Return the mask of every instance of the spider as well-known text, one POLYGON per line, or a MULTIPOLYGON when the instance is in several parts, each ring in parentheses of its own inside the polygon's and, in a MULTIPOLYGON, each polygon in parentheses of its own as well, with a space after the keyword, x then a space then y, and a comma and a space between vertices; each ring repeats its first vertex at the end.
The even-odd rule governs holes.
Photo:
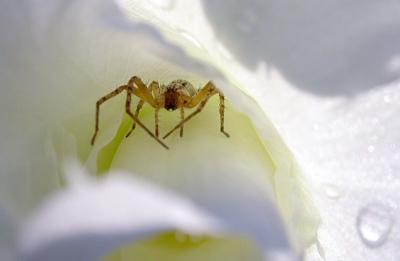
POLYGON ((139 77, 133 76, 126 85, 120 86, 113 91, 99 99, 96 103, 95 128, 95 132, 91 140, 91 144, 94 144, 99 128, 99 119, 100 105, 111 98, 119 94, 125 90, 127 94, 125 106, 125 111, 134 121, 131 129, 126 135, 127 138, 132 132, 137 124, 141 127, 160 144, 165 148, 170 149, 159 138, 159 119, 158 115, 161 108, 171 111, 175 110, 179 108, 181 120, 176 126, 163 136, 163 140, 180 127, 180 137, 183 137, 183 127, 186 122, 202 111, 211 96, 218 94, 220 101, 219 107, 220 121, 220 130, 227 138, 229 135, 224 129, 224 96, 215 86, 210 80, 205 86, 198 90, 195 89, 192 84, 185 80, 178 79, 173 81, 167 85, 159 85, 157 81, 152 81, 147 87, 139 77), (139 113, 145 101, 155 109, 155 135, 138 119, 139 113), (140 98, 134 115, 131 111, 131 95, 135 95, 140 98), (184 108, 193 108, 197 106, 196 110, 194 111, 185 118, 184 113, 184 108))

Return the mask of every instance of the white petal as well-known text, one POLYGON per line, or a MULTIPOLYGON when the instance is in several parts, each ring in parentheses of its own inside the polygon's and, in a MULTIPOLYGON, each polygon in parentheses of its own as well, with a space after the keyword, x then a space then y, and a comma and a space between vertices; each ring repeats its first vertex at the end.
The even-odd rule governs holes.
MULTIPOLYGON (((23 162, 27 159, 32 160, 37 169, 29 165, 27 169, 44 176, 30 182, 38 189, 42 180, 59 182, 56 172, 60 169, 58 157, 62 157, 63 146, 73 144, 68 150, 68 154, 77 153, 82 160, 88 155, 91 129, 86 127, 93 117, 94 104, 100 93, 106 92, 125 82, 133 74, 137 74, 148 80, 156 79, 164 81, 178 77, 193 79, 197 84, 205 80, 183 69, 192 68, 197 72, 204 72, 203 67, 187 63, 187 57, 177 49, 163 41, 161 37, 147 26, 140 25, 127 29, 139 32, 139 36, 122 32, 115 32, 115 27, 102 26, 99 22, 103 21, 102 17, 110 7, 107 3, 98 5, 89 1, 82 4, 75 2, 65 8, 61 4, 57 10, 63 10, 63 16, 55 16, 54 26, 45 27, 44 32, 50 32, 50 40, 30 59, 26 66, 16 68, 26 70, 20 84, 10 82, 11 87, 30 86, 44 99, 39 103, 35 102, 29 90, 21 87, 17 88, 18 95, 10 91, 9 100, 4 99, 5 109, 2 118, 10 120, 9 136, 3 135, 11 144, 17 140, 16 134, 26 137, 21 147, 15 147, 15 154, 6 160, 23 162), (43 135, 43 129, 37 128, 38 135, 43 139, 31 145, 25 143, 36 139, 35 133, 27 133, 23 123, 37 127, 38 121, 45 126, 51 125, 51 134, 54 135, 54 125, 62 131, 55 134, 65 136, 59 140, 49 139, 47 135, 43 135), (167 53, 173 53, 179 67, 163 60, 172 58, 162 50, 166 45, 169 49, 167 53), (6 112, 18 111, 22 107, 30 107, 29 113, 6 115, 6 112), (43 66, 37 71, 31 69, 32 62, 43 62, 43 66), (46 138, 48 147, 37 150, 46 138), (26 98, 21 101, 17 98, 21 96, 26 98), (145 59, 148 66, 142 66, 145 59), (34 155, 40 158, 35 160, 34 155), (100 85, 104 91, 99 90, 100 85)), ((253 221, 261 224, 245 224, 244 214, 235 218, 230 218, 229 213, 239 213, 240 208, 229 205, 219 213, 216 205, 212 206, 214 211, 224 217, 224 221, 230 221, 235 228, 249 233, 264 244, 277 243, 266 236, 271 228, 267 227, 258 231, 262 225, 269 224, 266 216, 258 215, 259 211, 275 211, 269 197, 268 187, 253 185, 268 178, 259 173, 248 180, 250 185, 240 196, 247 196, 246 203, 254 199, 258 199, 248 206, 253 221), (261 200, 263 208, 258 208, 261 200)), ((288 162, 278 162, 279 168, 286 176, 282 176, 292 184, 296 184, 297 177, 292 176, 297 173, 296 169, 292 172, 293 158, 278 138, 276 142, 270 137, 278 137, 272 128, 266 128, 274 134, 264 139, 274 151, 274 156, 288 156, 288 162)), ((120 117, 113 117, 120 101, 116 100, 108 112, 107 119, 102 121, 104 126, 96 150, 111 140, 117 130, 116 123, 120 121, 120 117)), ((17 179, 16 184, 2 183, 8 185, 9 196, 20 192, 16 187, 21 184, 25 184, 20 177, 27 172, 19 167, 5 172, 4 180, 8 181, 11 175, 17 179)), ((233 197, 233 190, 244 179, 243 173, 239 173, 238 178, 229 183, 230 192, 225 194, 226 198, 240 200, 239 194, 233 197)), ((38 195, 42 195, 55 186, 46 185, 46 189, 38 191, 38 195)), ((292 195, 300 195, 300 207, 305 203, 302 199, 303 194, 298 191, 292 195)), ((282 201, 291 205, 297 202, 290 199, 282 201)), ((43 36, 43 31, 33 30, 36 35, 43 36)), ((20 79, 10 70, 11 79, 20 79)), ((34 198, 29 194, 23 199, 28 201, 34 198)), ((11 205, 14 209, 20 206, 12 201, 11 205)), ((94 165, 96 159, 91 158, 88 163, 94 165)), ((218 188, 222 187, 224 180, 218 182, 218 188)), ((206 204, 210 204, 213 200, 207 200, 206 204)), ((285 233, 275 233, 284 237, 285 233)), ((13 168, 18 164, 10 164, 13 168)), ((313 217, 307 213, 307 218, 313 217)), ((288 215, 291 220, 294 215, 288 215)), ((212 75, 206 70, 208 76, 212 75)), ((263 135, 269 135, 268 131, 263 135)))
POLYGON ((138 179, 129 178, 123 173, 116 173, 100 182, 95 181, 87 177, 76 180, 79 170, 75 169, 75 180, 70 188, 58 193, 50 200, 45 203, 22 231, 20 245, 21 257, 25 260, 72 260, 77 258, 81 260, 97 260, 117 246, 146 237, 152 234, 170 230, 178 230, 195 235, 209 235, 220 236, 224 233, 244 233, 254 238, 258 238, 267 231, 269 240, 258 241, 267 253, 273 255, 280 253, 282 257, 293 258, 293 254, 287 244, 283 241, 278 242, 275 237, 281 237, 286 233, 279 220, 279 214, 271 208, 268 215, 271 219, 267 222, 258 223, 259 231, 244 231, 236 228, 236 224, 230 224, 217 216, 213 216, 201 207, 172 193, 138 179))
POLYGON ((3 39, 0 44, 1 53, 0 64, 0 83, 1 87, 0 104, 0 118, 2 126, 0 132, 2 143, 0 147, 0 163, 2 167, 0 171, 0 203, 6 211, 16 214, 26 213, 34 203, 38 201, 42 195, 57 186, 58 180, 53 156, 47 136, 46 121, 46 106, 42 104, 43 110, 37 110, 38 105, 45 94, 40 87, 33 91, 36 86, 36 82, 39 77, 40 69, 31 67, 36 57, 36 46, 30 34, 30 27, 29 16, 26 9, 21 8, 24 4, 13 2, 0 2, 0 33, 3 39))
MULTIPOLYGON (((265 147, 259 152, 253 150, 250 154, 247 149, 243 161, 246 162, 246 156, 256 158, 267 153, 275 168, 273 171, 254 171, 242 172, 243 177, 250 172, 249 176, 246 180, 240 181, 242 186, 250 181, 248 179, 267 174, 272 182, 279 206, 289 224, 294 227, 306 244, 314 242, 318 219, 318 215, 313 208, 303 185, 300 168, 298 167, 295 159, 283 141, 273 125, 265 116, 263 112, 255 105, 254 101, 230 85, 220 83, 216 85, 222 89, 232 104, 232 111, 226 113, 231 114, 232 118, 226 120, 226 124, 232 124, 229 129, 234 131, 238 130, 235 136, 245 139, 251 135, 239 131, 245 124, 240 121, 241 117, 233 111, 238 110, 251 118, 265 147)), ((201 9, 201 3, 197 1, 186 2, 182 1, 173 1, 173 7, 166 9, 153 7, 151 2, 120 0, 118 2, 124 12, 135 21, 143 20, 158 27, 163 34, 170 40, 182 46, 190 55, 214 65, 229 80, 235 83, 240 82, 234 87, 239 87, 246 92, 252 91, 251 86, 257 91, 260 84, 257 80, 251 78, 251 72, 242 67, 235 59, 225 53, 221 53, 223 46, 218 37, 212 31, 201 9)), ((191 162, 194 170, 198 170, 197 177, 184 178, 188 176, 183 173, 174 177, 170 174, 162 180, 162 184, 192 179, 193 184, 201 183, 200 178, 206 170, 197 168, 199 155, 191 157, 180 150, 174 159, 168 159, 177 161, 181 158, 183 162, 191 162)), ((135 158, 141 155, 132 151, 131 154, 133 158, 121 163, 117 155, 113 166, 131 169, 139 168, 135 158)), ((231 169, 235 169, 239 172, 243 170, 240 160, 235 160, 240 153, 231 148, 227 148, 228 154, 223 154, 232 162, 231 169)), ((213 176, 223 176, 222 180, 230 180, 234 183, 235 178, 239 179, 240 175, 230 173, 222 163, 216 170, 217 175, 207 174, 213 176)), ((207 153, 216 159, 222 157, 218 150, 214 149, 207 153)), ((185 190, 189 194, 195 194, 196 189, 189 185, 185 190)), ((166 156, 156 154, 152 156, 155 163, 166 156)), ((254 99, 264 103, 263 98, 267 95, 260 96, 258 92, 254 99)), ((232 139, 227 144, 231 143, 236 148, 242 147, 232 139)), ((216 122, 217 119, 212 120, 210 113, 207 117, 210 122, 216 122)), ((257 164, 247 164, 257 169, 257 164)), ((205 126, 205 118, 200 126, 205 126)), ((133 142, 129 147, 130 151, 133 147, 133 142)), ((234 192, 230 197, 235 198, 234 192)), ((150 170, 143 170, 145 174, 150 170)), ((220 184, 220 191, 224 185, 220 184)), ((142 158, 151 158, 148 155, 142 158)), ((153 170, 158 166, 152 166, 153 170)), ((222 146, 219 142, 217 147, 222 146)), ((199 146, 196 144, 189 147, 199 146)), ((137 140, 135 144, 140 144, 137 140)), ((203 146, 207 146, 204 141, 203 146)), ((218 161, 214 160, 213 164, 218 161)))
MULTIPOLYGON (((93 131, 95 102, 102 95, 125 83, 134 74, 141 76, 145 79, 170 78, 180 74, 188 78, 198 78, 183 68, 189 68, 193 71, 205 72, 205 67, 188 59, 180 49, 168 43, 152 28, 144 24, 127 24, 111 1, 85 1, 59 1, 36 1, 20 3, 1 3, 1 23, 0 32, 4 39, 1 43, 0 83, 2 87, 2 94, 0 98, 0 119, 2 123, 0 134, 3 142, 0 151, 0 163, 3 167, 0 173, 0 201, 5 208, 20 215, 25 215, 48 193, 58 188, 63 181, 61 176, 63 160, 69 157, 77 157, 82 161, 86 159, 91 147, 89 143, 93 131), (127 27, 130 33, 124 32, 127 27), (14 24, 10 30, 9 24, 14 24), (176 64, 182 64, 181 69, 176 64)), ((106 142, 114 136, 121 118, 122 96, 107 104, 102 112, 101 129, 99 144, 106 142)))
POLYGON ((317 1, 293 4, 281 2, 252 5, 248 3, 242 8, 227 10, 223 5, 223 17, 216 6, 222 4, 205 0, 205 7, 215 30, 224 40, 225 46, 247 65, 255 66, 263 62, 274 68, 266 73, 266 67, 258 67, 258 73, 251 76, 263 87, 253 91, 264 109, 270 112, 291 147, 305 168, 309 180, 313 182, 317 205, 322 212, 323 225, 320 234, 320 239, 328 260, 334 259, 371 260, 391 259, 397 256, 399 237, 397 220, 400 215, 398 204, 400 196, 398 175, 400 146, 399 141, 399 96, 400 92, 398 62, 399 44, 398 29, 400 24, 398 4, 391 1, 354 1, 345 5, 333 1, 329 3, 317 1), (261 20, 256 37, 242 37, 240 29, 226 25, 245 17, 247 10, 254 11, 261 20), (241 17, 228 17, 236 12, 241 17), (346 97, 333 97, 338 94, 346 97))
MULTIPOLYGON (((302 1, 294 3, 289 1, 248 1, 244 2, 202 1, 208 21, 204 19, 201 11, 183 7, 183 1, 171 1, 176 4, 170 9, 154 8, 140 9, 145 5, 125 6, 128 11, 146 11, 153 13, 152 22, 166 26, 170 25, 190 33, 199 45, 228 68, 226 72, 249 90, 276 124, 305 169, 309 180, 313 181, 314 194, 322 213, 324 223, 320 239, 325 250, 327 259, 377 260, 394 258, 397 254, 399 229, 397 225, 399 195, 398 190, 399 150, 399 96, 400 88, 398 83, 399 73, 399 5, 393 1, 354 1, 350 2, 302 1), (367 216, 368 229, 378 238, 382 237, 387 239, 373 247, 367 242, 360 227, 366 210, 379 214, 367 216), (240 59, 249 69, 233 65, 231 59, 240 59), (207 25, 213 29, 207 34, 202 33, 207 25), (218 41, 222 41, 224 48, 220 48, 218 41), (161 22, 153 17, 164 17, 161 22), (212 32, 217 36, 215 41, 212 32)), ((125 4, 132 1, 118 1, 125 4)))

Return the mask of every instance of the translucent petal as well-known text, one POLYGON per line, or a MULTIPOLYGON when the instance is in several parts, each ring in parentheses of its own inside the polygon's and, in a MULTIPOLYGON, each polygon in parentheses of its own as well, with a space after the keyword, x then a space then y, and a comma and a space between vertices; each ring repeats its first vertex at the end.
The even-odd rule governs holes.
MULTIPOLYGON (((218 239, 225 233, 238 233, 238 229, 224 220, 214 216, 204 209, 191 201, 136 178, 128 177, 126 173, 116 173, 100 182, 95 181, 80 173, 79 169, 73 169, 68 172, 73 175, 70 188, 58 193, 44 204, 37 213, 25 226, 20 241, 20 253, 23 260, 68 260, 75 259, 96 260, 103 256, 109 251, 117 246, 145 238, 152 234, 164 231, 178 230, 198 237, 207 236, 216 237, 215 242, 208 240, 208 244, 212 249, 213 245, 218 248, 218 239)), ((279 223, 271 220, 269 224, 264 224, 272 227, 273 231, 270 237, 278 236, 285 233, 279 223)), ((160 252, 160 246, 167 244, 164 240, 158 239, 159 243, 153 242, 152 253, 156 254, 165 253, 165 250, 160 252)), ((205 256, 212 251, 206 246, 202 255, 200 249, 195 247, 193 255, 198 257, 205 256)), ((278 249, 281 254, 292 255, 290 249, 282 244, 278 249)), ((145 254, 145 250, 138 245, 132 256, 137 257, 145 254)), ((245 255, 247 249, 256 256, 257 251, 248 244, 243 247, 245 255)), ((229 240, 226 245, 221 237, 219 244, 229 248, 229 240)), ((232 237, 231 244, 241 241, 232 237)), ((189 247, 179 246, 191 251, 189 247)), ((270 213, 271 217, 278 214, 270 213)), ((240 240, 245 243, 245 239, 240 240)))
POLYGON ((277 126, 304 169, 319 209, 322 213, 323 225, 320 233, 321 247, 325 249, 326 259, 376 260, 397 258, 398 226, 387 228, 399 215, 398 208, 399 131, 399 75, 399 7, 396 1, 353 1, 344 3, 332 1, 244 1, 203 1, 199 4, 188 4, 183 1, 166 1, 172 3, 158 8, 150 8, 151 3, 141 5, 136 1, 124 1, 119 2, 131 17, 138 13, 149 12, 144 18, 160 26, 171 26, 183 32, 189 32, 192 39, 215 59, 225 67, 227 74, 241 84, 258 102, 277 126), (369 224, 367 235, 375 234, 375 238, 387 238, 376 247, 371 247, 363 233, 364 229, 361 224, 369 224), (364 213, 378 213, 379 221, 366 219, 364 213), (234 64, 232 60, 240 61, 243 68, 234 64))
MULTIPOLYGON (((266 118, 264 114, 246 94, 261 89, 260 83, 251 78, 252 73, 226 52, 218 36, 213 33, 202 9, 200 1, 193 1, 189 3, 184 1, 171 1, 170 8, 155 8, 152 1, 146 2, 122 0, 117 2, 125 14, 135 21, 145 21, 156 26, 171 41, 183 47, 190 55, 215 66, 230 82, 235 83, 235 88, 231 85, 222 83, 218 85, 232 102, 232 110, 227 112, 227 115, 232 114, 234 119, 240 119, 240 114, 236 114, 235 109, 250 117, 256 128, 257 132, 265 146, 263 153, 267 153, 274 165, 273 184, 274 191, 277 196, 278 204, 290 226, 294 227, 296 238, 300 238, 302 242, 308 244, 315 241, 318 222, 318 216, 309 199, 297 163, 271 122, 266 118)), ((245 125, 231 120, 235 125, 230 128, 238 132, 237 136, 250 137, 238 131, 245 125)), ((262 96, 252 96, 255 100, 265 104, 264 97, 269 94, 264 92, 262 96)), ((231 149, 227 149, 231 154, 238 153, 231 149)), ((188 155, 184 155, 181 159, 186 159, 188 155)), ((212 158, 218 158, 218 153, 212 158)), ((233 169, 241 169, 234 166, 233 169)), ((213 117, 209 114, 208 118, 213 117)))
MULTIPOLYGON (((7 127, 2 130, 2 136, 7 143, 2 148, 2 165, 7 166, 1 177, 1 198, 7 208, 19 213, 25 213, 34 207, 37 201, 65 182, 61 174, 65 158, 74 157, 86 162, 90 170, 101 172, 110 168, 120 168, 129 156, 164 153, 146 137, 140 139, 144 147, 132 142, 140 135, 140 130, 135 131, 136 136, 122 142, 119 126, 123 109, 123 97, 117 98, 102 109, 101 132, 93 150, 89 144, 93 129, 94 104, 98 98, 125 82, 133 75, 139 75, 145 80, 158 80, 165 83, 174 78, 182 78, 190 80, 199 87, 212 78, 224 92, 234 108, 227 111, 227 129, 231 123, 232 133, 238 132, 237 138, 232 138, 232 144, 218 134, 216 106, 211 104, 206 108, 215 110, 202 113, 210 127, 206 136, 211 144, 221 145, 215 152, 224 153, 221 148, 232 149, 230 158, 214 157, 215 169, 200 164, 201 158, 191 159, 187 148, 183 148, 174 160, 184 159, 181 169, 177 169, 175 177, 156 177, 151 180, 158 182, 164 178, 163 185, 176 189, 182 198, 188 197, 230 226, 233 230, 249 235, 271 254, 276 247, 291 248, 280 217, 270 199, 275 196, 286 221, 295 232, 295 243, 301 244, 300 236, 306 243, 313 240, 318 222, 300 183, 295 160, 273 127, 251 99, 223 80, 217 69, 226 74, 227 70, 219 64, 216 68, 207 63, 194 62, 180 49, 166 41, 154 28, 146 24, 126 22, 111 2, 103 1, 68 2, 61 1, 47 6, 37 2, 27 3, 20 9, 10 4, 11 8, 4 8, 4 25, 13 12, 29 10, 24 25, 29 25, 29 31, 22 26, 15 32, 22 38, 14 45, 12 40, 5 42, 6 59, 2 60, 2 84, 9 87, 3 93, 1 103, 1 117, 7 127), (237 110, 251 116, 260 134, 256 133, 246 117, 237 110), (107 165, 97 163, 102 154, 109 153, 107 165), (111 152, 104 152, 105 147, 114 143, 118 144, 111 152), (189 168, 194 163, 198 165, 195 173, 189 168), (126 150, 123 159, 117 150, 126 150), (187 172, 193 172, 191 176, 181 176, 187 172), (234 145, 246 147, 239 151, 234 145), (137 153, 129 153, 137 149, 142 150, 137 153), (205 188, 196 187, 196 182, 205 188), (284 188, 291 188, 290 194, 284 188), (213 171, 221 175, 211 175, 213 171)), ((209 156, 204 138, 199 138, 196 125, 192 125, 194 138, 180 141, 171 139, 176 147, 188 140, 189 152, 193 145, 202 150, 193 150, 193 154, 209 156)), ((45 219, 38 218, 37 229, 31 236, 40 236, 39 230, 45 235, 45 219)), ((186 49, 194 48, 194 43, 189 44, 187 34, 180 34, 176 41, 186 42, 186 49)), ((151 115, 145 115, 144 120, 151 121, 151 115)), ((60 219, 56 218, 55 224, 60 224, 60 219)), ((19 39, 11 35, 9 39, 19 39)), ((58 203, 53 206, 58 211, 58 203)), ((67 235, 62 230, 59 235, 67 235)), ((96 247, 93 253, 101 250, 96 247)), ((78 244, 72 240, 67 243, 78 244)), ((36 244, 43 243, 41 238, 36 244)), ((190 126, 186 130, 188 136, 190 126)))

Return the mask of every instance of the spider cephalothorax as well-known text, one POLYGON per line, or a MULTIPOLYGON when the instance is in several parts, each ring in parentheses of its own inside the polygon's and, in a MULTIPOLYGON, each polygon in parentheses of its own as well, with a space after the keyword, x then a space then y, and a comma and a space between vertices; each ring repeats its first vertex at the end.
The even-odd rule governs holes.
POLYGON ((182 80, 177 80, 173 81, 167 85, 160 85, 155 80, 146 86, 139 77, 135 76, 130 79, 128 83, 119 87, 110 93, 98 100, 96 104, 96 119, 95 132, 90 143, 93 145, 99 129, 99 115, 100 105, 107 100, 117 95, 125 90, 127 91, 126 108, 126 112, 134 121, 131 129, 126 136, 127 138, 135 128, 136 123, 142 127, 145 131, 164 147, 168 148, 159 138, 158 114, 160 109, 164 108, 168 110, 173 110, 180 109, 181 121, 163 137, 164 139, 177 129, 180 128, 180 136, 183 136, 183 124, 200 112, 201 112, 210 97, 218 93, 220 100, 220 106, 219 110, 220 116, 220 131, 228 137, 230 135, 224 131, 224 96, 214 85, 210 80, 203 88, 196 90, 188 81, 182 80), (145 101, 155 109, 155 135, 137 118, 144 103, 145 101), (132 94, 140 98, 136 110, 135 115, 132 114, 130 107, 132 94), (198 105, 197 109, 185 118, 184 115, 184 108, 193 108, 198 105))
POLYGON ((162 94, 161 93, 161 97, 164 103, 164 108, 168 110, 175 110, 178 108, 182 107, 187 103, 189 102, 189 97, 195 95, 196 91, 194 87, 188 81, 182 80, 175 80, 170 83, 166 86, 162 85, 160 90, 164 90, 162 94))

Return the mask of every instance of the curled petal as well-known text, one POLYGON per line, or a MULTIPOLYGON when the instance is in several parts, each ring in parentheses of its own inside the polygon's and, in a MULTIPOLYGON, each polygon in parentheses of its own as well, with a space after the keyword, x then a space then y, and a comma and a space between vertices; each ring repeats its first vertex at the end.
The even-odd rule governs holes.
POLYGON ((192 235, 220 237, 230 234, 243 235, 258 239, 257 243, 263 247, 266 256, 295 257, 287 243, 286 239, 281 236, 285 234, 284 228, 278 218, 279 214, 271 208, 268 214, 270 219, 268 223, 263 222, 258 224, 259 230, 239 229, 236 224, 231 224, 228 219, 213 215, 202 207, 189 200, 182 198, 176 194, 136 178, 128 177, 126 173, 116 173, 100 182, 95 181, 81 173, 79 169, 74 169, 71 187, 57 194, 43 205, 38 212, 25 227, 21 235, 20 246, 21 255, 24 260, 71 260, 75 258, 87 260, 97 260, 116 247, 130 242, 139 240, 164 231, 178 230, 192 235), (282 241, 277 241, 275 237, 281 237, 282 241))

